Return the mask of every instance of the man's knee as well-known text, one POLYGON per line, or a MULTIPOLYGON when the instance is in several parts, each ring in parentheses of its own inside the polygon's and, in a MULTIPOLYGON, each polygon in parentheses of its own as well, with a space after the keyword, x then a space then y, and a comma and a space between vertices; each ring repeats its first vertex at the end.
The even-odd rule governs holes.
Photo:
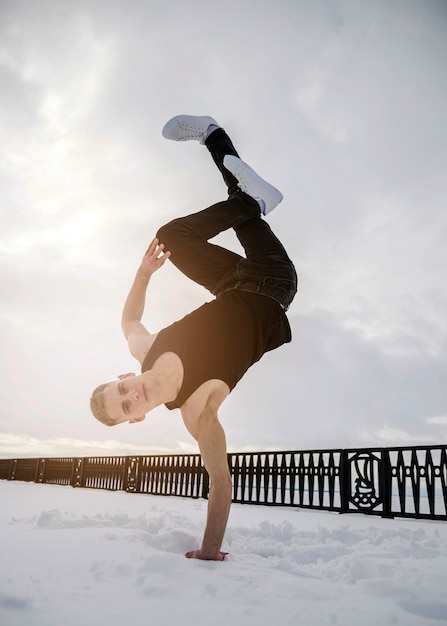
POLYGON ((164 244, 166 250, 170 250, 174 245, 178 241, 185 235, 185 229, 183 226, 181 219, 175 219, 160 227, 157 232, 156 237, 158 238, 159 242, 164 244))
POLYGON ((156 234, 156 236, 160 242, 165 244, 166 245, 170 238, 170 233, 172 232, 172 228, 171 226, 172 222, 169 222, 159 228, 156 234))

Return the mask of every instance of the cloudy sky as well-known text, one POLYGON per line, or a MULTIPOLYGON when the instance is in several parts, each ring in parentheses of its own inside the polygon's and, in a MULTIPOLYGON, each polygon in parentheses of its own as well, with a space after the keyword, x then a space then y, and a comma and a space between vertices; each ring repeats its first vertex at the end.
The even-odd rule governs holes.
MULTIPOLYGON (((210 0, 18 0, 0 3, 0 331, 2 367, 0 382, 0 456, 118 454, 196 451, 194 442, 184 429, 179 412, 158 408, 144 423, 107 429, 91 417, 88 405, 91 389, 123 372, 138 370, 120 331, 121 308, 142 254, 159 225, 176 216, 198 210, 224 197, 225 188, 205 149, 198 144, 164 141, 160 131, 166 120, 177 113, 213 115, 231 135, 241 155, 284 193, 284 202, 267 218, 295 261, 301 283, 290 313, 294 342, 266 356, 248 372, 220 411, 230 450, 319 448, 447 443, 447 37, 447 0, 227 0, 224 4, 210 0)), ((145 322, 153 333, 211 297, 166 264, 151 282, 145 322)), ((219 241, 237 251, 231 232, 219 241)))

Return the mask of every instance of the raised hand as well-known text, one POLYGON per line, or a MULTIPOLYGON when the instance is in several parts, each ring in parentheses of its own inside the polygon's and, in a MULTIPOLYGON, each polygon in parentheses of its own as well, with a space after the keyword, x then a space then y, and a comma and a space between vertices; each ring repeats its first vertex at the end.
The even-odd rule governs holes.
POLYGON ((164 244, 160 243, 158 239, 154 238, 147 249, 143 257, 140 268, 144 273, 150 276, 162 266, 169 257, 171 252, 167 251, 164 251, 164 244))

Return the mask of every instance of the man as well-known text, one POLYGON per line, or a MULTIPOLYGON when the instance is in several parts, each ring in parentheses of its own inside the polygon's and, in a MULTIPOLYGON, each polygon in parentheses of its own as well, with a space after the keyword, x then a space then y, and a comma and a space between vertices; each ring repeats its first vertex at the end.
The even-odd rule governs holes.
POLYGON ((294 267, 283 247, 261 215, 267 215, 282 199, 281 193, 261 178, 240 159, 229 137, 213 118, 206 116, 181 116, 170 119, 162 130, 164 138, 178 141, 197 140, 206 145, 228 188, 228 199, 197 213, 171 221, 160 229, 143 257, 123 309, 122 328, 132 354, 141 364, 141 375, 123 374, 118 381, 99 386, 93 393, 90 406, 96 418, 110 426, 125 422, 141 422, 148 411, 164 403, 170 409, 179 408, 186 427, 198 443, 203 462, 211 480, 206 527, 201 548, 187 553, 186 557, 210 560, 224 560, 225 554, 221 550, 232 498, 232 483, 227 461, 225 434, 218 418, 219 407, 250 366, 267 352, 291 340, 290 327, 285 313, 296 294, 297 279, 294 267), (142 324, 147 288, 152 275, 169 259, 188 277, 209 290, 216 298, 156 334, 150 334, 142 324), (210 243, 210 239, 228 228, 233 229, 245 251, 245 257, 210 243))

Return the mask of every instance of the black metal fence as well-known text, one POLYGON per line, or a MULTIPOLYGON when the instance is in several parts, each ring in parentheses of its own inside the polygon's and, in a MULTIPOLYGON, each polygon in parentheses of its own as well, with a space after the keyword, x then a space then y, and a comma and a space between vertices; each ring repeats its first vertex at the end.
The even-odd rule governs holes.
MULTIPOLYGON (((228 455, 228 461, 233 480, 233 502, 253 504, 288 506, 328 510, 343 513, 358 512, 385 517, 403 517, 447 520, 447 445, 347 450, 234 453, 228 455)), ((209 490, 209 477, 203 466, 199 455, 157 455, 147 456, 0 459, 0 479, 27 481, 100 489, 123 490, 128 492, 201 498, 207 498, 209 490)))

